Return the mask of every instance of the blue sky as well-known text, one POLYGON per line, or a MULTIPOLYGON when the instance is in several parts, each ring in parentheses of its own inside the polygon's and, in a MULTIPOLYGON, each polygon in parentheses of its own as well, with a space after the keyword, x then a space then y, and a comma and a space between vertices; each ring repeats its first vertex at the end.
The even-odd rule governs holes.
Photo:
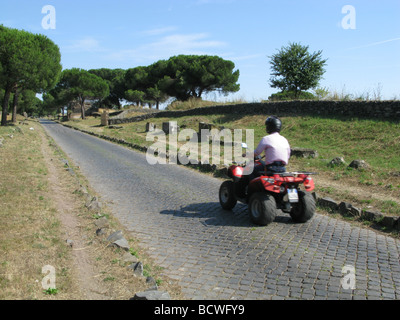
POLYGON ((249 102, 260 101, 279 90, 269 87, 270 70, 269 57, 290 42, 298 42, 309 47, 312 52, 322 50, 323 57, 328 59, 326 72, 320 85, 332 91, 357 95, 380 93, 384 99, 400 98, 400 0, 279 0, 150 0, 146 1, 108 0, 56 0, 16 0, 8 1, 0 0, 0 24, 46 35, 61 48, 63 69, 75 67, 86 69, 101 68, 130 68, 149 65, 156 61, 180 54, 200 54, 217 55, 234 62, 240 73, 241 92, 225 97, 212 95, 207 98, 222 100, 243 99, 249 102), (41 10, 46 4, 55 8, 55 29, 43 29, 42 20, 48 15, 41 10), (350 5, 354 11, 343 10, 346 5, 350 5))

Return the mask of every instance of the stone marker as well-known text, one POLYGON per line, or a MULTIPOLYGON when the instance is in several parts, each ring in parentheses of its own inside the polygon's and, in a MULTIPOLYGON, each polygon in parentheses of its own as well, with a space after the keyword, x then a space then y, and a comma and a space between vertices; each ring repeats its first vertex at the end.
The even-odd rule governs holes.
POLYGON ((154 132, 156 128, 156 125, 153 123, 147 123, 146 126, 146 132, 154 132))
POLYGON ((101 126, 108 126, 109 124, 109 113, 106 111, 104 111, 101 117, 101 126))

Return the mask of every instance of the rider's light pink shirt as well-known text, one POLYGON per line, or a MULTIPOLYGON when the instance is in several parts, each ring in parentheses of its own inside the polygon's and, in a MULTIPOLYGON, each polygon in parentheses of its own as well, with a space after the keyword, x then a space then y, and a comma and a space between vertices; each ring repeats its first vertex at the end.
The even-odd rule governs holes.
POLYGON ((277 132, 264 137, 263 137, 260 143, 255 151, 255 156, 259 156, 265 150, 265 161, 266 165, 270 164, 276 161, 283 161, 287 166, 291 153, 291 149, 287 139, 282 136, 277 132))

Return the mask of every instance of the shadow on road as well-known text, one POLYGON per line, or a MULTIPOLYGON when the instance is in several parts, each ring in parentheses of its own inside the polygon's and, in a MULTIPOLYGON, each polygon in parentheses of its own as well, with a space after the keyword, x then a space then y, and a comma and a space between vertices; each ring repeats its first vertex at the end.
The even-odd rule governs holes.
MULTIPOLYGON (((204 226, 224 226, 247 227, 257 227, 257 225, 252 222, 248 213, 247 205, 242 204, 238 204, 233 211, 226 211, 221 208, 219 203, 214 202, 212 203, 193 203, 176 210, 164 210, 160 212, 160 214, 167 215, 171 215, 175 217, 191 219, 198 219, 204 226)), ((279 211, 274 223, 294 224, 290 216, 279 211)))

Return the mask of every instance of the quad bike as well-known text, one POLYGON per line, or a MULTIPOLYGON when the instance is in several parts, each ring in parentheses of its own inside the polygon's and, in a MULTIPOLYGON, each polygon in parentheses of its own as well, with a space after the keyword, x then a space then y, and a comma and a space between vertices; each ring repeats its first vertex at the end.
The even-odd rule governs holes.
MULTIPOLYGON (((219 198, 222 208, 226 210, 230 210, 234 208, 238 201, 248 204, 250 217, 253 222, 258 225, 264 226, 274 221, 279 209, 286 213, 289 213, 293 221, 297 223, 304 223, 312 218, 316 209, 315 199, 310 192, 314 189, 314 182, 311 176, 317 173, 307 172, 293 172, 277 173, 264 171, 261 176, 249 181, 249 177, 244 175, 244 165, 233 164, 228 171, 228 175, 232 180, 223 182, 219 191, 219 198)), ((255 159, 255 165, 262 163, 260 159, 255 159)))

